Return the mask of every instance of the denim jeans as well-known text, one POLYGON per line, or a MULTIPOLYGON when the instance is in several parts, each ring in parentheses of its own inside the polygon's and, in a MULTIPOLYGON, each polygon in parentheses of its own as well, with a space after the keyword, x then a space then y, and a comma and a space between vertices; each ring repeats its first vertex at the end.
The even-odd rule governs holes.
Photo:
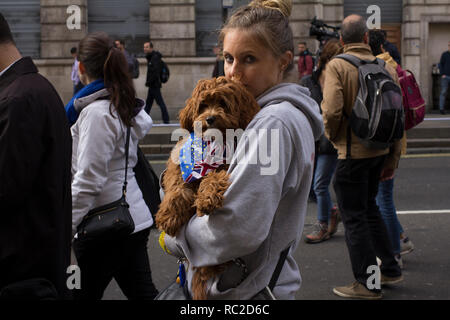
POLYGON ((387 276, 394 277, 401 275, 401 271, 395 259, 387 231, 375 199, 378 192, 379 179, 385 160, 385 156, 375 157, 376 158, 338 160, 333 184, 336 193, 345 233, 346 242, 350 257, 353 273, 356 280, 365 286, 370 275, 367 271, 369 266, 377 266, 376 256, 382 260, 381 273, 387 276))
POLYGON ((169 117, 166 105, 161 94, 161 89, 159 88, 152 88, 148 87, 148 93, 146 101, 145 111, 146 111, 149 115, 151 110, 154 100, 156 100, 156 102, 159 106, 161 110, 163 122, 165 123, 169 123, 169 117))
POLYGON ((324 223, 328 223, 330 216, 330 212, 333 205, 332 204, 329 188, 330 183, 336 167, 337 159, 337 154, 319 154, 317 158, 316 168, 314 176, 314 192, 316 196, 317 200, 317 210, 318 220, 324 223))
POLYGON ((445 105, 446 97, 449 85, 450 85, 450 76, 446 76, 445 78, 441 78, 441 89, 439 107, 442 112, 445 108, 445 105))
POLYGON ((377 204, 379 207, 380 212, 386 226, 390 240, 391 240, 394 254, 400 254, 400 234, 402 230, 400 223, 398 219, 393 196, 394 179, 389 180, 380 182, 378 192, 376 199, 377 204))

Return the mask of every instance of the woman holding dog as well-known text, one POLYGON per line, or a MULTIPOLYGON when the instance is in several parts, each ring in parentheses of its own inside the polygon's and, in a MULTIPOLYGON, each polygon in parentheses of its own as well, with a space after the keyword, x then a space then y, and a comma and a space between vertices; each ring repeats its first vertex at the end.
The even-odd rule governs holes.
POLYGON ((125 176, 125 147, 128 127, 130 129, 126 200, 129 205, 129 210, 135 226, 133 233, 127 237, 100 243, 95 242, 84 245, 76 234, 73 245, 78 264, 81 270, 81 290, 75 290, 75 298, 85 300, 99 300, 113 277, 129 299, 153 299, 157 293, 152 281, 147 249, 148 236, 153 220, 135 178, 132 168, 136 165, 138 140, 144 137, 152 126, 152 120, 144 110, 145 102, 136 98, 135 90, 127 68, 126 60, 122 52, 113 46, 113 42, 106 33, 99 32, 89 34, 80 41, 78 54, 80 79, 85 86, 66 107, 69 117, 75 122, 71 129, 73 141, 72 164, 73 181, 72 186, 72 226, 74 235, 83 218, 90 210, 115 201, 121 197, 125 176))
POLYGON ((218 277, 211 281, 208 292, 208 299, 254 299, 269 283, 280 260, 282 269, 272 292, 277 299, 294 299, 296 291, 300 288, 301 280, 299 269, 292 255, 296 250, 302 232, 311 182, 314 162, 314 144, 324 131, 318 105, 309 96, 308 90, 296 84, 282 82, 285 73, 293 67, 293 38, 288 19, 292 8, 292 0, 275 0, 271 1, 253 1, 232 15, 220 34, 225 62, 225 74, 227 78, 239 80, 253 95, 262 109, 248 125, 231 161, 229 171, 231 184, 225 193, 224 206, 209 215, 200 217, 194 216, 175 237, 164 236, 166 249, 176 256, 186 257, 189 262, 187 273, 187 283, 189 289, 194 267, 215 265, 239 258, 240 264, 232 264, 218 277), (258 149, 266 146, 271 164, 259 158, 258 149), (258 159, 256 164, 240 160, 236 155, 247 152, 247 159, 258 159), (285 260, 280 256, 283 251, 288 252, 285 260), (251 130, 258 134, 250 135, 251 130))

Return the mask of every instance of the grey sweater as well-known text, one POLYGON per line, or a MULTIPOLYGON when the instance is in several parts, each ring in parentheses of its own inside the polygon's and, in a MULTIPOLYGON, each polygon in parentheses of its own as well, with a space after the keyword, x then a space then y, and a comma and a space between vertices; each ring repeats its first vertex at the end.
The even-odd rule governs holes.
POLYGON ((215 265, 239 258, 245 262, 249 273, 241 283, 242 269, 234 264, 219 277, 210 281, 208 299, 249 299, 268 285, 282 251, 290 245, 290 250, 273 293, 279 299, 294 299, 296 291, 300 288, 301 280, 299 269, 292 255, 296 249, 302 234, 314 164, 314 142, 323 134, 323 124, 318 105, 310 97, 307 89, 295 84, 284 83, 276 86, 264 93, 257 99, 262 109, 251 122, 239 142, 230 164, 231 184, 225 194, 224 206, 207 216, 199 217, 195 216, 181 230, 175 239, 166 235, 165 241, 167 247, 174 255, 186 257, 190 263, 186 264, 188 288, 193 274, 192 267, 215 265))

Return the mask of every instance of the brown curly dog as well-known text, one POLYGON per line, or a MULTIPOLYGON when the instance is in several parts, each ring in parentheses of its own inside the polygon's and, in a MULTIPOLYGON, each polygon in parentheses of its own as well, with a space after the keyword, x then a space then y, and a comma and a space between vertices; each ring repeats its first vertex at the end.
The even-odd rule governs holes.
MULTIPOLYGON (((183 225, 187 223, 196 212, 199 217, 208 214, 223 206, 224 194, 230 184, 227 170, 229 165, 225 163, 220 165, 216 170, 197 180, 188 183, 184 181, 178 161, 181 149, 188 138, 184 138, 176 144, 167 163, 167 169, 163 178, 162 184, 165 194, 156 216, 156 223, 159 229, 171 236, 176 236, 183 225)), ((194 123, 201 123, 204 136, 213 129, 221 131, 224 140, 226 135, 226 129, 245 129, 250 122, 260 109, 254 97, 247 91, 245 87, 236 81, 228 80, 224 77, 200 80, 193 92, 192 97, 187 100, 186 107, 182 109, 179 115, 181 127, 190 132, 194 132, 194 123)), ((203 300, 207 298, 207 284, 208 280, 220 274, 228 263, 221 265, 195 268, 192 284, 193 300, 203 300)))

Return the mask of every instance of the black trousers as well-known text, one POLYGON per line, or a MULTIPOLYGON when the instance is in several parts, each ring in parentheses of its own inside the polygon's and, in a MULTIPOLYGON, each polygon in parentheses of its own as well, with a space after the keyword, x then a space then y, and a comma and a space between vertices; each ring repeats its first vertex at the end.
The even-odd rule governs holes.
POLYGON ((367 280, 374 273, 367 273, 367 268, 372 265, 377 265, 376 256, 382 260, 381 273, 387 276, 393 277, 401 275, 401 271, 395 259, 391 243, 384 223, 375 200, 378 190, 379 180, 386 156, 374 157, 376 158, 338 160, 335 175, 334 186, 345 231, 345 236, 352 266, 353 273, 356 280, 367 287, 367 280))
POLYGON ((152 88, 148 87, 148 93, 146 101, 145 111, 146 111, 149 115, 154 101, 155 99, 156 101, 159 106, 161 110, 163 122, 165 123, 169 123, 169 117, 166 105, 165 104, 163 98, 161 94, 161 89, 159 88, 152 88))
POLYGON ((151 272, 147 250, 147 245, 150 229, 146 229, 129 236, 123 240, 100 245, 92 248, 81 248, 75 240, 74 245, 74 249, 81 272, 81 290, 74 289, 74 297, 78 300, 99 300, 102 298, 104 291, 112 279, 114 278, 127 298, 131 300, 153 300, 158 293, 152 281, 151 272))

